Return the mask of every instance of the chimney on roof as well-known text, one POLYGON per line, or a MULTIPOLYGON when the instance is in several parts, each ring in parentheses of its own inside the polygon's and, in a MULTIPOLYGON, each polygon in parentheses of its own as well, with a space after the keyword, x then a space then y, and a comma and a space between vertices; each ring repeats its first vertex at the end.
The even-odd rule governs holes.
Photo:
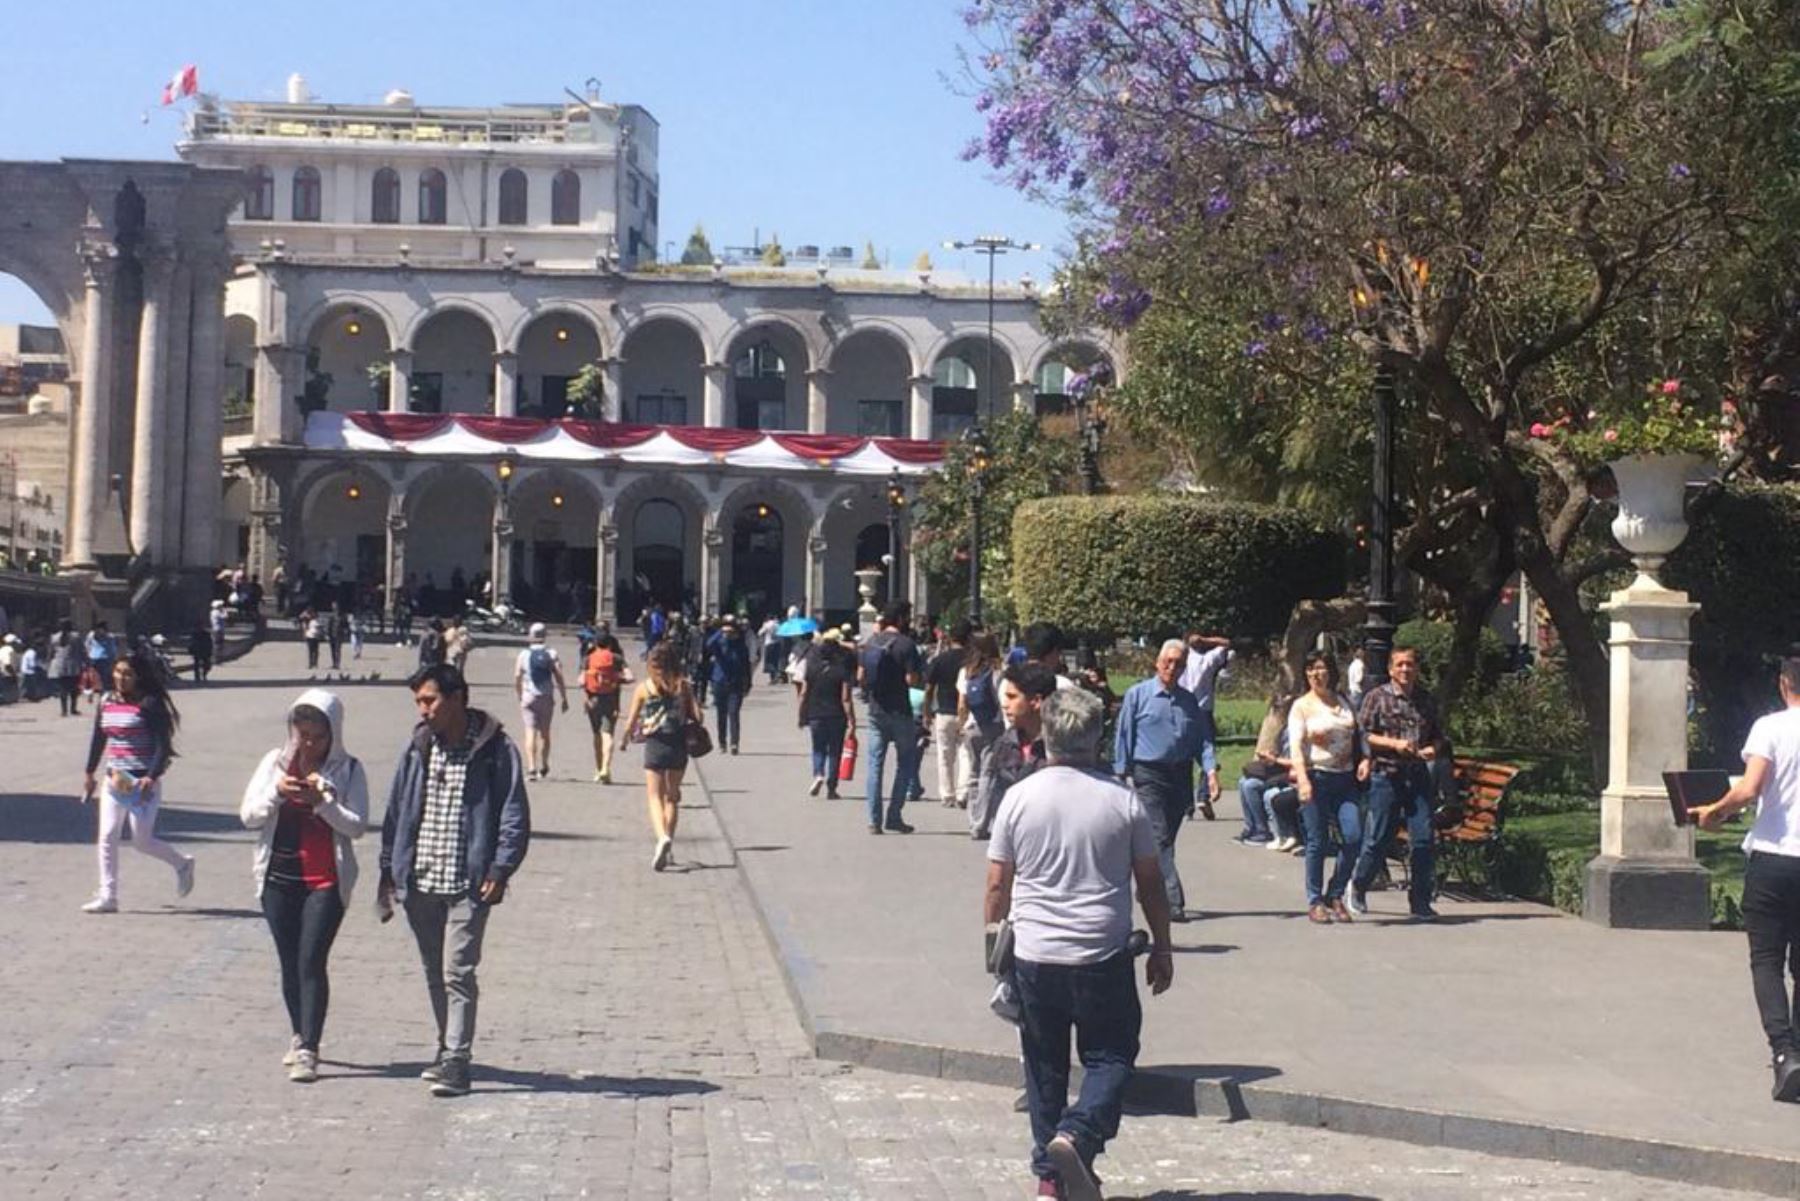
POLYGON ((402 88, 395 88, 386 93, 383 103, 389 107, 411 108, 416 106, 413 94, 409 90, 402 88))
POLYGON ((303 104, 311 101, 312 97, 307 85, 305 78, 302 74, 295 72, 288 77, 286 90, 287 102, 293 104, 303 104))

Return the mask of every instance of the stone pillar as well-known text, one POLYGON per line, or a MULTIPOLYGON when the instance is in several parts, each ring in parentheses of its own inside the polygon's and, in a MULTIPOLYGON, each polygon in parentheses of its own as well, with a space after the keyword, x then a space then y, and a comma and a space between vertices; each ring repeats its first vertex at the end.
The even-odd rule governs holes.
POLYGON ((140 253, 144 285, 137 366, 137 389, 130 496, 130 539, 133 551, 148 558, 157 567, 169 566, 165 485, 169 449, 161 435, 167 401, 165 347, 173 261, 164 253, 147 250, 140 253))
POLYGON ((928 582, 926 572, 922 570, 917 570, 909 548, 904 561, 906 572, 906 594, 916 616, 922 617, 930 614, 928 582))
POLYGON ((822 535, 822 526, 815 526, 808 540, 806 548, 806 589, 804 613, 809 616, 821 615, 825 607, 827 539, 822 535))
POLYGON ((167 519, 164 538, 169 566, 188 566, 185 544, 187 491, 193 449, 188 436, 190 409, 194 270, 188 262, 178 260, 173 267, 165 325, 165 401, 162 420, 157 436, 165 459, 162 506, 167 519))
POLYGON ((287 559, 282 539, 286 536, 283 525, 281 488, 272 477, 253 467, 251 482, 252 495, 250 520, 251 532, 247 569, 252 578, 260 580, 273 598, 273 571, 287 559))
POLYGON ((384 587, 384 599, 387 615, 391 618, 396 598, 403 592, 406 577, 407 519, 404 490, 395 489, 390 495, 385 522, 386 544, 384 587))
POLYGON ((934 378, 928 374, 911 377, 910 381, 912 397, 910 409, 910 438, 927 440, 932 437, 934 402, 933 396, 934 378))
POLYGON ((602 400, 602 421, 619 422, 625 420, 624 375, 625 359, 615 356, 603 360, 604 379, 604 394, 602 400))
POLYGON ((96 567, 94 543, 108 499, 111 460, 109 452, 112 424, 112 392, 111 385, 113 281, 117 264, 112 247, 94 247, 84 252, 85 326, 81 358, 72 483, 68 504, 69 517, 64 556, 65 566, 90 570, 96 567))
POLYGON ((391 413, 406 413, 410 411, 411 388, 411 378, 413 367, 413 352, 402 349, 390 352, 389 392, 386 401, 386 410, 391 413))
POLYGON ((496 605, 503 602, 511 605, 511 550, 514 532, 509 495, 503 493, 496 503, 492 527, 492 554, 490 571, 493 582, 493 601, 496 605))
POLYGON ((514 418, 517 414, 517 355, 510 351, 495 352, 495 395, 494 416, 514 418))
POLYGON ((703 424, 709 428, 724 428, 731 424, 726 417, 726 386, 729 366, 719 363, 708 363, 703 366, 704 382, 703 424))
POLYGON ((297 401, 304 386, 304 352, 280 342, 268 342, 258 347, 255 411, 253 421, 253 440, 258 445, 273 443, 297 443, 301 438, 303 427, 297 401))
POLYGON ((605 515, 598 522, 596 543, 597 551, 595 621, 611 626, 616 620, 617 569, 616 565, 618 530, 605 515))
POLYGON ((182 564, 194 568, 214 566, 219 552, 219 516, 222 498, 221 451, 225 339, 224 286, 231 267, 227 259, 210 259, 197 264, 193 270, 192 305, 192 348, 186 430, 187 466, 183 504, 182 564))
POLYGON ((1036 412, 1036 394, 1034 385, 1028 381, 1018 381, 1009 386, 1013 396, 1013 407, 1016 412, 1031 414, 1036 412))
POLYGON ((807 432, 811 434, 822 434, 827 432, 829 420, 829 405, 828 386, 830 370, 816 367, 806 373, 808 389, 807 402, 807 432))
POLYGON ((710 511, 705 517, 702 539, 701 574, 699 593, 699 606, 702 614, 721 611, 719 592, 721 584, 721 551, 724 535, 718 524, 719 514, 710 511))
POLYGON ((1610 927, 1706 930, 1710 925, 1710 876, 1696 860, 1693 826, 1676 827, 1671 818, 1661 773, 1686 769, 1689 623, 1697 608, 1684 593, 1664 588, 1647 574, 1640 574, 1627 589, 1616 592, 1602 608, 1611 618, 1609 665, 1611 681, 1608 783, 1602 794, 1601 853, 1587 868, 1584 914, 1588 919, 1610 927))

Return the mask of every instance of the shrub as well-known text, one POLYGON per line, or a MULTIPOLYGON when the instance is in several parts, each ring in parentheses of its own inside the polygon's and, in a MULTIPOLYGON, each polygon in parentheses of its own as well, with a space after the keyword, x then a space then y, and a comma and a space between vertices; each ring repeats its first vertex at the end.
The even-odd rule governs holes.
POLYGON ((1549 900, 1555 907, 1571 914, 1580 915, 1584 908, 1586 866, 1595 854, 1591 849, 1561 849, 1548 855, 1549 900))
POLYGON ((1297 600, 1335 596, 1342 589, 1345 555, 1341 539, 1291 510, 1245 503, 1167 496, 1058 497, 1021 504, 1012 523, 1013 597, 1021 621, 1052 621, 1071 631, 1163 637, 1198 627, 1238 637, 1267 638, 1282 631, 1297 600))
POLYGON ((1549 895, 1548 851, 1540 840, 1528 834, 1509 831, 1501 836, 1491 861, 1491 877, 1472 882, 1493 888, 1507 895, 1525 899, 1543 899, 1549 895))
POLYGON ((1692 624, 1692 663, 1696 678, 1698 735, 1695 762, 1735 766, 1742 740, 1754 718, 1776 707, 1772 660, 1800 640, 1800 609, 1792 601, 1800 592, 1800 487, 1741 484, 1726 489, 1709 508, 1702 505, 1687 539, 1670 558, 1661 577, 1671 587, 1684 589, 1701 607, 1692 624))
POLYGON ((1457 745, 1496 748, 1517 748, 1579 756, 1587 752, 1586 721, 1569 685, 1568 675, 1557 660, 1546 659, 1533 669, 1502 675, 1489 687, 1472 687, 1464 692, 1451 716, 1452 739, 1457 745))
MULTIPOLYGON (((1452 623, 1414 619, 1401 625, 1395 633, 1395 645, 1417 648, 1421 671, 1428 685, 1440 683, 1445 678, 1451 658, 1454 629, 1452 623)), ((1490 688, 1498 681, 1506 665, 1507 651, 1497 633, 1490 627, 1483 627, 1480 632, 1474 673, 1467 684, 1471 690, 1490 688)))

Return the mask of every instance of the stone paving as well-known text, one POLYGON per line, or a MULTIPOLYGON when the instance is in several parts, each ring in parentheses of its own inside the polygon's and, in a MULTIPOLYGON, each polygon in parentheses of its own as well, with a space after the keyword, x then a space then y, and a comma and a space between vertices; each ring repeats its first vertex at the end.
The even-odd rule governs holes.
MULTIPOLYGON (((10 967, 0 984, 0 1199, 356 1196, 362 1198, 1016 1198, 1030 1196, 1024 1118, 1011 1113, 1011 1090, 853 1069, 814 1060, 703 790, 690 789, 673 872, 652 874, 637 757, 628 754, 613 788, 591 785, 579 714, 559 721, 555 778, 532 789, 536 831, 529 860, 488 930, 474 1095, 434 1100, 415 1076, 430 1045, 430 1017, 404 925, 376 923, 370 886, 360 890, 336 947, 321 1081, 307 1088, 288 1083, 278 1062, 287 1042, 270 945, 250 888, 250 837, 236 822, 237 797, 258 756, 281 737, 281 713, 305 680, 299 647, 275 644, 217 672, 213 686, 180 694, 185 719, 160 830, 198 860, 198 887, 181 902, 164 867, 123 850, 120 915, 91 918, 76 909, 93 889, 92 813, 74 802, 89 727, 44 705, 0 707, 0 928, 10 967)), ((1720 1201, 1743 1195, 1617 1175, 1265 1124, 1132 1116, 1103 1164, 1110 1198, 1653 1199, 1720 1201)), ((352 748, 384 783, 411 718, 402 651, 372 647, 356 670, 386 678, 344 686, 352 748)), ((476 652, 476 700, 516 727, 504 650, 476 652)), ((734 760, 708 760, 712 780, 731 778, 734 760)), ((376 857, 373 836, 359 847, 366 865, 376 857)), ((761 693, 752 714, 777 702, 761 693)))

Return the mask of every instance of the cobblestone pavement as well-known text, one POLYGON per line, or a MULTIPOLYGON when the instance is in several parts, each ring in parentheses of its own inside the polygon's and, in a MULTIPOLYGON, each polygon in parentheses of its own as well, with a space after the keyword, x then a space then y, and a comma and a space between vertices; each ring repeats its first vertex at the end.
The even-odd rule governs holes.
MULTIPOLYGON (((93 889, 92 814, 72 801, 89 727, 42 704, 0 710, 0 931, 10 961, 0 979, 0 1196, 7 1199, 272 1197, 988 1199, 1029 1197, 1025 1127, 1008 1090, 854 1070, 813 1060, 719 829, 697 788, 690 791, 673 872, 652 874, 637 757, 629 755, 614 787, 591 786, 579 714, 559 720, 555 779, 532 789, 536 833, 526 866, 488 929, 474 1095, 453 1102, 430 1098, 416 1074, 430 1045, 429 1013, 407 930, 375 922, 371 887, 360 891, 333 954, 333 1002, 318 1085, 289 1085, 278 1062, 287 1042, 271 947, 250 889, 250 839, 235 820, 236 799, 255 760, 281 737, 281 713, 304 680, 298 647, 275 645, 217 673, 214 687, 180 694, 185 720, 161 830, 199 860, 197 889, 181 902, 163 865, 123 850, 121 914, 94 918, 76 910, 93 889)), ((1634 1198, 1715 1201, 1744 1196, 1623 1176, 1264 1124, 1133 1116, 1102 1165, 1110 1198, 1634 1198)), ((381 671, 389 682, 345 686, 351 747, 383 783, 411 719, 400 651, 373 647, 358 671, 381 671)), ((502 681, 511 661, 497 649, 476 652, 477 701, 518 724, 502 681)), ((713 759, 706 769, 721 779, 731 761, 713 759)))

